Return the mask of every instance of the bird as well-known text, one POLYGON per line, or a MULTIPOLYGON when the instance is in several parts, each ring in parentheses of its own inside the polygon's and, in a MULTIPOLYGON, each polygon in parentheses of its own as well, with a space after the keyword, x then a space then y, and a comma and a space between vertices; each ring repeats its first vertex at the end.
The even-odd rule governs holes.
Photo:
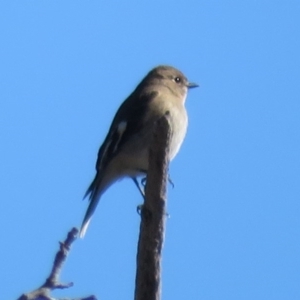
POLYGON ((167 113, 169 114, 171 132, 169 154, 170 161, 175 157, 179 150, 186 134, 188 123, 188 118, 185 103, 187 95, 189 89, 198 87, 198 84, 189 81, 181 71, 171 66, 165 65, 161 65, 152 69, 142 80, 133 91, 120 106, 114 117, 105 139, 99 150, 96 165, 96 175, 85 193, 84 198, 89 197, 89 204, 80 229, 79 236, 83 238, 101 197, 108 188, 117 181, 124 178, 131 178, 139 189, 142 194, 137 178, 147 175, 148 165, 148 152, 155 124, 157 120, 167 113))

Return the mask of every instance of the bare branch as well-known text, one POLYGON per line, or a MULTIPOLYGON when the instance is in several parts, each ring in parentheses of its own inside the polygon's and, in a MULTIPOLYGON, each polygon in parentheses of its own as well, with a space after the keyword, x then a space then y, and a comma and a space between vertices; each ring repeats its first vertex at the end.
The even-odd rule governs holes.
MULTIPOLYGON (((62 289, 71 287, 73 284, 72 282, 64 284, 59 282, 59 278, 60 272, 65 261, 69 253, 71 245, 76 239, 78 234, 78 228, 73 228, 68 234, 66 239, 64 242, 60 242, 60 249, 57 253, 54 260, 53 267, 49 276, 41 287, 33 291, 26 294, 21 295, 17 300, 55 300, 51 295, 51 291, 57 289, 62 289)), ((89 297, 73 298, 61 298, 56 300, 97 300, 95 296, 87 296, 89 297)))
POLYGON ((169 149, 169 145, 171 133, 168 117, 168 114, 158 121, 155 130, 149 153, 149 164, 145 194, 145 202, 141 209, 141 219, 140 232, 137 257, 137 268, 135 294, 135 300, 159 300, 161 297, 161 254, 164 237, 166 212, 166 184, 168 179, 169 149))

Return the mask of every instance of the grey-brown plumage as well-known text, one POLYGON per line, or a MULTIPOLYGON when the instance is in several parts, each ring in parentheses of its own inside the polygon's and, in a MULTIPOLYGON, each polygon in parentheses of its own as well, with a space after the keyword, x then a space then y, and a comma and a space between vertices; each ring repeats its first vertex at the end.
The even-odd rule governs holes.
POLYGON ((168 111, 170 116, 170 120, 172 133, 170 144, 170 160, 172 160, 177 153, 182 143, 186 133, 188 122, 187 112, 184 105, 188 89, 199 85, 188 82, 187 78, 178 70, 169 66, 158 66, 149 72, 133 92, 122 104, 118 110, 113 120, 108 133, 98 153, 98 157, 96 165, 96 176, 86 192, 85 197, 89 196, 90 203, 83 221, 80 232, 80 237, 84 236, 91 218, 94 212, 102 194, 116 181, 124 177, 130 177, 136 181, 136 177, 147 174, 148 164, 148 150, 155 122, 168 111))

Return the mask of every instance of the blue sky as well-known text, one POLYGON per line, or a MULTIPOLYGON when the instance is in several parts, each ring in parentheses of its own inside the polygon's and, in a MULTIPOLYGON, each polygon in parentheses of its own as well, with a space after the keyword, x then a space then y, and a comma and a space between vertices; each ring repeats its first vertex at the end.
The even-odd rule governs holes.
MULTIPOLYGON (((180 152, 169 168, 176 188, 168 190, 168 211, 171 217, 168 221, 163 256, 163 299, 231 299, 300 299, 300 293, 300 92, 300 1, 190 1, 128 1, 122 3, 107 1, 2 1, 0 5, 0 32, 1 36, 0 59, 0 134, 1 138, 0 173, 2 200, 0 204, 1 235, 0 264, 1 299, 14 299, 22 293, 36 288, 48 275, 59 240, 64 239, 69 229, 80 224, 87 205, 82 198, 93 176, 97 152, 105 136, 115 111, 123 100, 150 69, 159 64, 170 64, 182 70, 190 80, 200 84, 200 88, 190 91, 186 105, 189 113, 189 127, 187 136, 180 152)), ((65 291, 57 291, 55 295, 81 296, 95 294, 101 299, 133 299, 136 249, 139 225, 136 208, 142 198, 130 180, 124 180, 111 188, 103 197, 85 239, 76 241, 61 275, 62 282, 73 281, 76 286, 65 291)))

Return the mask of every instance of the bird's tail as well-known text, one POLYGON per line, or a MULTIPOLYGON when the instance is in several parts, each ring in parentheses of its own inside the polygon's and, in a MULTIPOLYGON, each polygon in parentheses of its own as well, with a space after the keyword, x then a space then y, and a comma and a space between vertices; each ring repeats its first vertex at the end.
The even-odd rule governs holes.
POLYGON ((85 199, 88 195, 90 202, 88 208, 85 215, 80 229, 79 236, 81 238, 83 238, 85 234, 91 219, 91 218, 95 211, 100 199, 102 192, 102 187, 101 189, 102 183, 102 177, 98 174, 97 173, 93 181, 90 185, 85 194, 84 197, 85 199))

